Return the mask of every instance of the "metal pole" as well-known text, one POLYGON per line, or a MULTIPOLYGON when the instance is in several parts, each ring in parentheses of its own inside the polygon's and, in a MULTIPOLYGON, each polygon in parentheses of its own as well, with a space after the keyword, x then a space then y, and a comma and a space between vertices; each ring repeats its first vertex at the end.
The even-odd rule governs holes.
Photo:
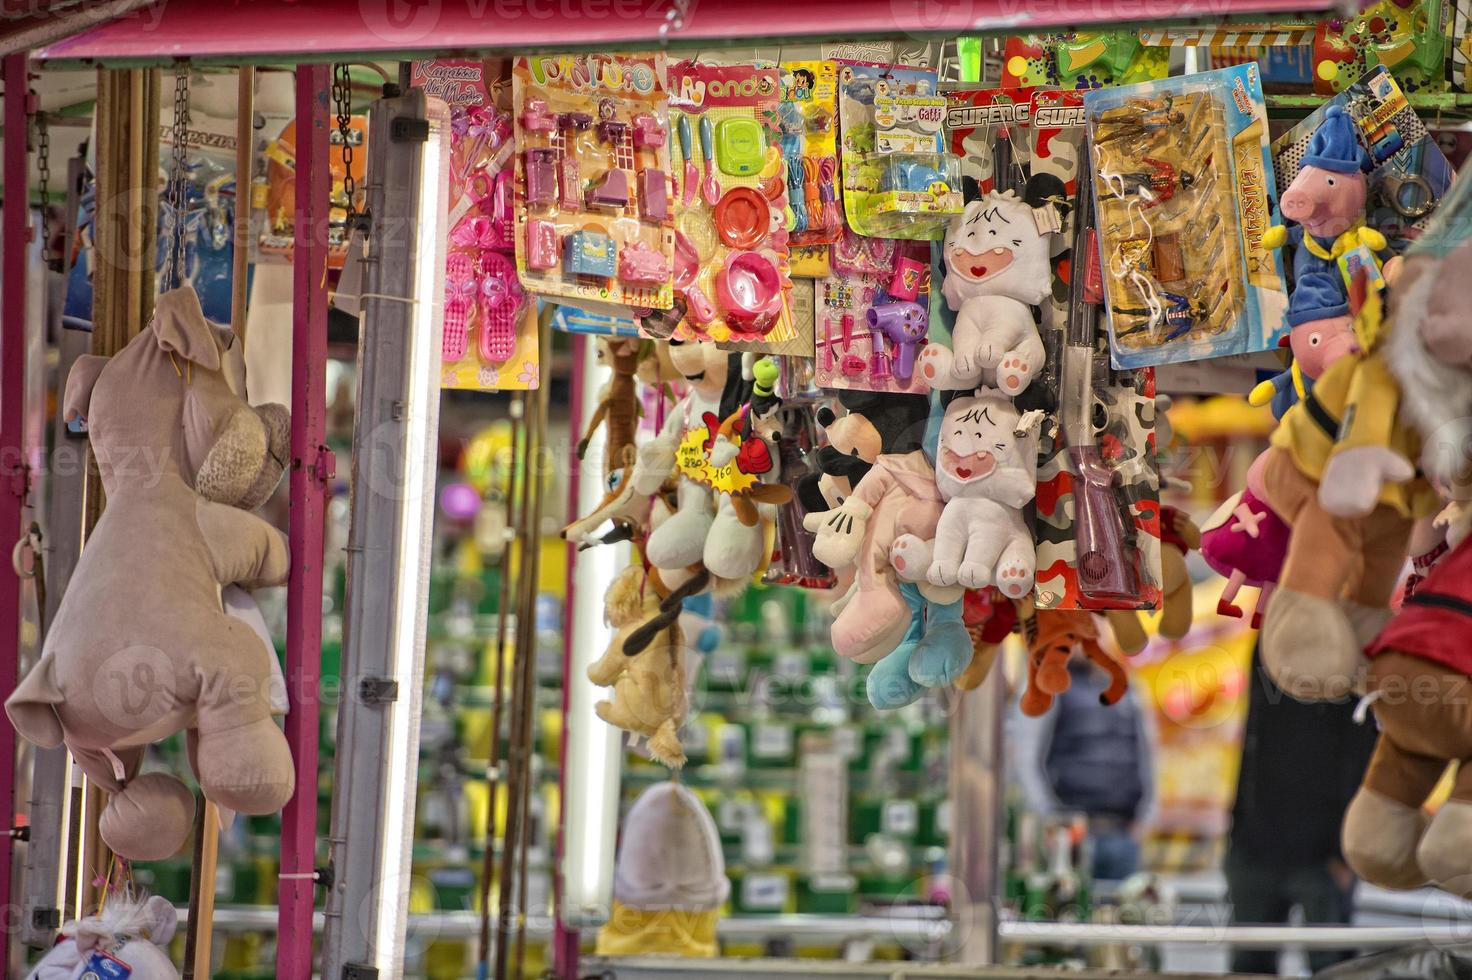
MULTIPOLYGON (((554 924, 552 947, 553 974, 561 980, 574 980, 577 975, 579 951, 579 931, 564 921, 561 904, 563 885, 562 863, 567 820, 566 791, 567 786, 566 765, 568 755, 570 690, 579 680, 573 675, 573 653, 571 629, 564 633, 562 665, 561 720, 558 767, 558 792, 559 808, 552 877, 554 924)), ((585 398, 584 386, 588 368, 584 358, 595 354, 585 334, 574 334, 571 338, 572 376, 570 394, 568 457, 569 473, 565 520, 570 521, 578 516, 581 463, 576 449, 581 430, 571 428, 583 421, 585 398)), ((568 612, 574 608, 576 597, 576 572, 578 560, 578 544, 568 541, 564 607, 568 612)))
POLYGON ((370 110, 368 209, 373 224, 367 233, 358 378, 358 410, 353 443, 352 515, 343 624, 343 698, 339 711, 331 832, 333 881, 327 904, 322 973, 323 978, 401 976, 409 896, 434 496, 438 440, 440 355, 438 306, 443 290, 447 115, 418 88, 402 96, 380 100, 370 110))
POLYGON ((950 724, 949 755, 949 783, 953 929, 949 945, 952 962, 970 965, 989 965, 997 962, 998 932, 999 839, 1005 830, 1005 773, 1002 717, 1005 707, 1005 683, 1002 670, 996 667, 979 690, 955 693, 950 724))
POLYGON ((324 521, 327 482, 333 476, 333 458, 326 446, 326 318, 327 235, 330 183, 329 161, 328 65, 298 65, 296 75, 296 148, 290 504, 288 535, 292 558, 287 600, 286 679, 290 702, 285 728, 295 764, 295 792, 283 812, 279 892, 279 935, 276 964, 278 977, 305 978, 312 976, 312 922, 317 810, 324 521))
MULTIPOLYGON (((0 542, 13 542, 19 534, 28 478, 23 442, 25 387, 26 290, 29 225, 27 129, 30 115, 27 53, 21 52, 4 57, 3 248, 0 305, 0 468, 6 484, 0 488, 0 542)), ((15 807, 16 732, 11 725, 0 725, 0 841, 0 908, 10 913, 15 807)), ((20 579, 9 562, 0 562, 0 696, 8 697, 18 683, 20 607, 20 579)), ((12 922, 6 922, 0 941, 0 964, 9 964, 12 922)))

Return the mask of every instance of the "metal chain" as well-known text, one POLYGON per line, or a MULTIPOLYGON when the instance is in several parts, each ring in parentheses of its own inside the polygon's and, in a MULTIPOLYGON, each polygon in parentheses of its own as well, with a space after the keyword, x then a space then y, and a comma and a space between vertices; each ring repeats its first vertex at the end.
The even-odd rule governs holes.
POLYGON ((49 127, 45 114, 38 111, 36 115, 37 139, 37 159, 40 184, 41 230, 42 260, 48 266, 51 262, 50 250, 51 246, 50 201, 49 127))
POLYGON ((331 94, 336 108, 336 121, 341 144, 341 157, 343 165, 343 191, 346 201, 346 218, 344 230, 345 237, 351 236, 356 214, 356 182, 353 172, 354 150, 352 139, 352 83, 350 65, 346 63, 334 64, 334 71, 331 94))
POLYGON ((169 288, 176 288, 183 284, 185 272, 185 230, 188 202, 187 186, 188 176, 187 152, 190 114, 189 67, 187 64, 176 67, 172 135, 172 170, 168 190, 168 203, 173 212, 173 222, 167 260, 165 282, 169 288))

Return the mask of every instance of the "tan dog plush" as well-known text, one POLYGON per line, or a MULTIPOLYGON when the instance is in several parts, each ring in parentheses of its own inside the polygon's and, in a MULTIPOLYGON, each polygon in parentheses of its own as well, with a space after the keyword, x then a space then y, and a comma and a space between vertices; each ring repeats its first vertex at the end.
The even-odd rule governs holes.
POLYGON ((194 795, 173 774, 139 773, 148 744, 186 730, 191 764, 206 796, 224 808, 251 814, 275 813, 291 795, 295 781, 289 746, 271 716, 271 656, 252 627, 225 612, 221 588, 284 584, 290 571, 287 541, 279 531, 249 511, 264 503, 279 482, 288 452, 288 412, 277 404, 253 410, 244 399, 244 362, 231 334, 206 322, 194 291, 185 289, 160 295, 150 325, 113 358, 80 358, 68 378, 63 404, 67 418, 85 418, 108 503, 80 559, 37 663, 5 705, 19 733, 42 748, 66 744, 88 777, 113 795, 100 819, 101 836, 116 853, 131 860, 157 860, 178 852, 191 832, 194 795))
POLYGON ((609 624, 616 630, 604 655, 587 669, 588 679, 597 686, 613 686, 613 699, 598 702, 594 708, 601 719, 618 728, 647 738, 651 756, 671 768, 679 768, 687 761, 678 736, 687 712, 687 700, 683 635, 675 615, 661 619, 661 597, 640 566, 632 564, 620 572, 605 597, 605 614, 609 624), (625 648, 631 636, 653 622, 656 627, 668 623, 634 653, 625 648))

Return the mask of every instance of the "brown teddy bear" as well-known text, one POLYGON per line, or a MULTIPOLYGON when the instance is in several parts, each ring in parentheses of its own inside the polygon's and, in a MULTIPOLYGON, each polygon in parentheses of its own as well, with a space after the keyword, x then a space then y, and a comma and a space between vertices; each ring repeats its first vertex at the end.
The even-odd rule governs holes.
POLYGON ((206 796, 224 808, 251 814, 270 814, 284 805, 294 789, 293 765, 287 741, 271 717, 272 656, 249 625, 227 614, 221 599, 222 586, 271 586, 286 582, 290 563, 285 536, 250 511, 264 503, 279 482, 289 449, 287 411, 279 405, 253 409, 244 401, 244 364, 232 334, 205 321, 196 293, 185 288, 159 296, 151 324, 114 357, 80 357, 67 380, 63 407, 68 418, 85 418, 108 504, 88 541, 36 664, 5 704, 19 734, 45 748, 65 743, 88 777, 113 795, 100 819, 101 835, 115 853, 132 860, 159 859, 177 853, 191 831, 194 796, 176 776, 155 772, 139 775, 147 745, 185 730, 191 764, 206 796))

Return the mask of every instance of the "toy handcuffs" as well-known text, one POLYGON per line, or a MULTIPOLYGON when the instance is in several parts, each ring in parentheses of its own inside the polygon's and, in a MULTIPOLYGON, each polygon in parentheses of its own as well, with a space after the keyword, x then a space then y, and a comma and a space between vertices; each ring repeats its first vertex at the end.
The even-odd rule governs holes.
POLYGON ((1403 218, 1414 220, 1425 216, 1435 208, 1437 202, 1435 193, 1429 181, 1421 174, 1397 170, 1389 170, 1382 178, 1379 184, 1380 195, 1384 202, 1403 218))

